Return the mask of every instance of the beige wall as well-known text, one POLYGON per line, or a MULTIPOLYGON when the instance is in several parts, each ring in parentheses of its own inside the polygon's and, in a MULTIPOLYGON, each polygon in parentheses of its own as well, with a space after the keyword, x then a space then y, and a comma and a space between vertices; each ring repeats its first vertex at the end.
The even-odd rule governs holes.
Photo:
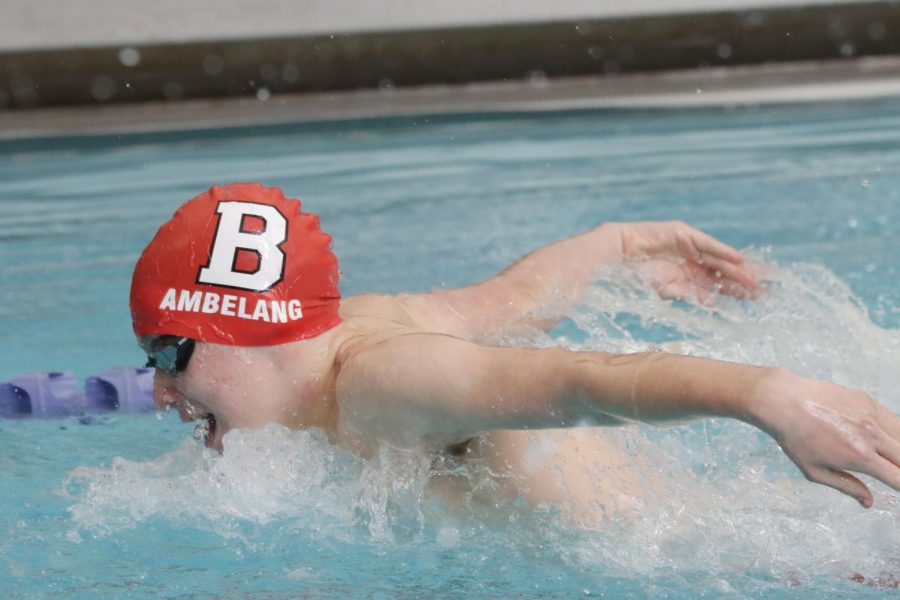
MULTIPOLYGON (((117 46, 189 41, 214 40, 368 31, 401 30, 466 25, 564 20, 582 18, 822 4, 833 4, 835 0, 449 0, 385 0, 377 3, 358 0, 0 0, 0 50, 117 46)), ((865 0, 839 0, 848 3, 865 0)))

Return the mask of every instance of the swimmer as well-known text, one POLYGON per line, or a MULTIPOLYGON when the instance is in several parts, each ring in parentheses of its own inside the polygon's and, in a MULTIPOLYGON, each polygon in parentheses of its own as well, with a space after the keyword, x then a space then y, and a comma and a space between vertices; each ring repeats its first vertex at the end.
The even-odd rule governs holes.
POLYGON ((701 417, 727 417, 744 421, 771 435, 808 480, 829 486, 856 499, 866 509, 873 504, 872 492, 853 473, 865 473, 900 491, 900 419, 863 392, 801 377, 781 368, 752 366, 662 352, 621 354, 493 345, 508 335, 549 328, 592 281, 603 263, 628 261, 647 274, 662 297, 708 301, 715 291, 749 299, 761 292, 757 277, 737 250, 681 222, 606 223, 580 235, 536 249, 494 277, 468 287, 417 294, 363 294, 341 299, 338 289, 338 264, 317 218, 276 188, 238 183, 213 188, 185 203, 160 229, 136 263, 130 292, 134 330, 155 371, 154 400, 159 407, 176 407, 183 419, 206 422, 206 444, 221 451, 226 432, 278 423, 293 429, 322 428, 334 443, 371 458, 380 444, 480 459, 499 477, 498 493, 558 504, 576 520, 595 521, 634 507, 646 490, 640 464, 604 437, 604 428, 638 422, 661 424, 701 417))

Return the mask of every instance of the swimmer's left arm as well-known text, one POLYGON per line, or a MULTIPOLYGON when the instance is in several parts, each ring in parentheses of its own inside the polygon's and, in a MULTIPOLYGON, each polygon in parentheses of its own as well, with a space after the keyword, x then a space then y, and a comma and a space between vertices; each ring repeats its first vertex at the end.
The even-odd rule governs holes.
POLYGON ((900 419, 862 392, 796 376, 782 369, 762 368, 708 359, 661 353, 618 355, 596 352, 574 352, 559 348, 502 348, 481 346, 445 335, 411 334, 388 339, 354 355, 343 367, 337 382, 338 401, 345 417, 375 435, 394 440, 399 436, 457 435, 461 440, 475 432, 496 429, 530 429, 572 427, 586 421, 601 425, 618 425, 636 421, 658 424, 709 415, 743 420, 770 434, 810 481, 830 486, 857 499, 864 506, 872 506, 871 491, 849 471, 869 474, 900 491, 900 419))

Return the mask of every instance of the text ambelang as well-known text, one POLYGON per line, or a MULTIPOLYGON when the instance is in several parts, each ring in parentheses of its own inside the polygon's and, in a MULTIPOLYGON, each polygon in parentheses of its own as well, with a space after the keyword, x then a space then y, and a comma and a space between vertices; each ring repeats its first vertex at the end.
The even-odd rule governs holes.
POLYGON ((254 301, 244 297, 207 291, 206 292, 169 288, 158 307, 163 310, 224 315, 242 319, 275 323, 285 323, 303 318, 301 302, 297 299, 285 300, 258 299, 254 301))

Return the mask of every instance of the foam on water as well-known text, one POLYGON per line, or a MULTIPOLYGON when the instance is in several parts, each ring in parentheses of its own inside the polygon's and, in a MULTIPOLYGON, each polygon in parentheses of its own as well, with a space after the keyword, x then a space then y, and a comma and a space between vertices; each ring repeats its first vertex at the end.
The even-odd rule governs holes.
POLYGON ((345 500, 358 485, 351 476, 358 475, 357 460, 333 447, 319 430, 292 432, 273 424, 259 431, 249 432, 234 431, 228 434, 226 455, 222 456, 189 440, 173 451, 149 462, 133 462, 118 457, 109 468, 78 467, 68 476, 63 493, 77 501, 70 509, 74 521, 81 527, 97 533, 107 533, 129 527, 149 518, 159 517, 193 525, 206 523, 220 533, 229 535, 229 524, 238 519, 264 525, 275 519, 342 519, 350 509, 345 500))
MULTIPOLYGON (((739 594, 730 586, 744 580, 743 593, 817 582, 817 592, 842 589, 854 574, 884 578, 900 573, 897 493, 863 476, 875 493, 875 507, 865 512, 855 501, 827 488, 807 483, 771 439, 746 424, 716 419, 664 429, 642 426, 603 430, 606 436, 649 469, 658 482, 635 520, 620 519, 586 530, 575 528, 552 507, 529 507, 521 499, 501 500, 489 511, 473 503, 452 509, 427 486, 435 468, 464 470, 480 486, 490 485, 491 476, 477 465, 441 465, 424 454, 385 447, 369 462, 337 449, 318 431, 292 432, 277 426, 226 435, 224 457, 189 442, 154 460, 139 463, 117 458, 110 468, 79 467, 71 473, 61 493, 70 501, 71 536, 106 535, 155 518, 258 544, 246 526, 276 525, 373 549, 383 547, 431 552, 435 544, 444 549, 468 546, 530 552, 610 579, 641 580, 645 593, 662 581, 722 594, 739 594)), ((766 294, 754 302, 716 296, 714 308, 662 300, 628 267, 610 267, 554 334, 530 340, 533 345, 563 345, 574 349, 629 352, 675 341, 682 353, 760 365, 784 365, 797 373, 863 389, 894 411, 900 410, 900 331, 880 328, 869 319, 865 307, 841 280, 821 265, 801 263, 779 266, 763 251, 754 258, 767 266, 766 294)))

